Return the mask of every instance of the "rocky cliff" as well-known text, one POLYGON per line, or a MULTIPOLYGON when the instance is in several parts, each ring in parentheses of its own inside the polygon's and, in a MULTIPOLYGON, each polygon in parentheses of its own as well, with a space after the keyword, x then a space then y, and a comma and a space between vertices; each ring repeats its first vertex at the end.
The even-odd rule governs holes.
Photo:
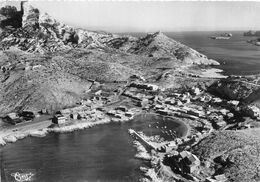
MULTIPOLYGON (((3 50, 10 48, 11 46, 15 46, 23 50, 31 52, 38 52, 42 53, 47 52, 52 52, 74 48, 85 48, 89 46, 100 47, 108 47, 128 53, 147 56, 149 57, 162 58, 162 57, 171 58, 174 60, 180 60, 188 64, 218 64, 216 61, 207 59, 207 57, 188 47, 180 43, 169 38, 160 32, 153 33, 141 38, 137 38, 129 36, 120 36, 103 32, 93 32, 80 29, 74 29, 74 28, 59 22, 46 13, 40 13, 38 9, 33 7, 29 3, 25 3, 23 7, 23 16, 18 18, 19 26, 13 26, 14 30, 6 34, 2 34, 1 39, 1 43, 0 45, 3 50)), ((7 26, 2 26, 2 29, 6 29, 7 26)), ((15 13, 16 9, 13 10, 15 13)))
POLYGON ((214 94, 226 99, 231 100, 237 100, 245 102, 253 101, 252 99, 248 99, 259 90, 259 87, 256 85, 249 82, 238 79, 226 78, 228 79, 223 79, 218 81, 209 87, 209 91, 214 94))
POLYGON ((236 100, 240 101, 240 112, 253 118, 257 118, 260 113, 259 109, 260 107, 260 86, 257 81, 259 76, 255 75, 253 79, 251 76, 249 76, 245 78, 236 78, 228 77, 230 78, 220 80, 211 85, 208 89, 209 92, 222 98, 224 98, 228 100, 236 100))

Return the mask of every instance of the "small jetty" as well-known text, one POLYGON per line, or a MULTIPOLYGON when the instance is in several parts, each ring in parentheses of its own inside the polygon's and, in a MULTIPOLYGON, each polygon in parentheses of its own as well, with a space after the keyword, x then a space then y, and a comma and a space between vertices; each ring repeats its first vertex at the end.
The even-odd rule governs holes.
POLYGON ((133 129, 129 129, 128 131, 130 135, 136 138, 137 140, 138 141, 146 148, 150 150, 155 150, 158 148, 154 146, 154 145, 147 141, 139 134, 134 130, 133 129))

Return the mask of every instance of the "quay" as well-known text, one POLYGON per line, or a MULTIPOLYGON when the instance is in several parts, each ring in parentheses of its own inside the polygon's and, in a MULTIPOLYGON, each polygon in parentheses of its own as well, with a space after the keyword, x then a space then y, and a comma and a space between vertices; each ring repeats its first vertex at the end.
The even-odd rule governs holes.
POLYGON ((130 135, 134 137, 146 148, 151 151, 152 150, 157 150, 157 146, 156 148, 154 145, 147 141, 139 134, 134 130, 132 129, 130 129, 128 130, 130 135))

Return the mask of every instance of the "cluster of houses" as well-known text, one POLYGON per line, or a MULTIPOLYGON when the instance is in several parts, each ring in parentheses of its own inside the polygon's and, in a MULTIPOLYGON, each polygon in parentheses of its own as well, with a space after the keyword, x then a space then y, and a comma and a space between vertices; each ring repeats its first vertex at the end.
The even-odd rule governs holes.
POLYGON ((104 105, 104 99, 98 96, 95 96, 90 99, 81 101, 78 106, 70 108, 68 108, 58 111, 54 116, 52 120, 53 123, 62 126, 62 125, 72 123, 76 121, 87 121, 94 122, 98 120, 105 119, 103 118, 108 117, 112 120, 110 121, 118 122, 127 121, 133 119, 134 115, 136 112, 135 108, 129 109, 127 107, 123 106, 117 106, 112 108, 108 107, 103 107, 104 105))
POLYGON ((2 117, 2 120, 7 123, 9 123, 15 125, 21 123, 25 121, 28 121, 34 119, 35 117, 39 117, 39 114, 31 111, 29 111, 23 110, 25 111, 17 112, 19 113, 13 112, 8 114, 4 117, 2 117))
POLYGON ((188 91, 181 93, 172 92, 167 94, 167 96, 156 93, 159 87, 155 85, 138 82, 132 82, 124 92, 123 95, 129 97, 135 101, 137 106, 145 110, 153 109, 157 113, 163 115, 178 116, 176 117, 187 118, 193 120, 203 119, 208 120, 213 123, 213 127, 217 129, 225 127, 227 125, 227 121, 234 118, 234 113, 228 109, 219 106, 223 105, 228 107, 226 108, 236 108, 240 101, 229 101, 227 102, 217 97, 214 97, 209 94, 204 92, 197 87, 193 87, 188 91), (207 103, 207 105, 204 104, 207 103))
POLYGON ((260 109, 257 107, 253 105, 248 105, 246 109, 246 112, 251 118, 258 119, 256 120, 260 121, 260 109))
POLYGON ((165 156, 164 161, 165 164, 171 167, 171 169, 175 172, 183 175, 188 174, 192 174, 198 172, 201 163, 198 157, 190 152, 185 150, 181 152, 175 151, 170 153, 172 154, 170 154, 165 156))
POLYGON ((128 87, 134 87, 140 89, 148 90, 155 91, 159 89, 159 87, 157 85, 145 83, 137 82, 134 82, 130 83, 128 87))
POLYGON ((107 115, 110 116, 111 120, 115 122, 119 122, 126 121, 133 119, 133 118, 135 114, 135 113, 134 109, 128 109, 127 107, 123 106, 119 106, 112 109, 111 109, 107 111, 106 112, 107 115))
POLYGON ((86 121, 84 120, 91 121, 95 121, 99 119, 103 119, 104 118, 104 114, 100 109, 99 111, 99 106, 102 106, 101 101, 97 100, 95 99, 97 98, 93 98, 92 100, 83 101, 84 104, 79 105, 75 107, 69 108, 64 109, 57 112, 56 113, 52 119, 52 122, 61 126, 67 123, 75 122, 76 120, 78 121, 79 120, 86 121))

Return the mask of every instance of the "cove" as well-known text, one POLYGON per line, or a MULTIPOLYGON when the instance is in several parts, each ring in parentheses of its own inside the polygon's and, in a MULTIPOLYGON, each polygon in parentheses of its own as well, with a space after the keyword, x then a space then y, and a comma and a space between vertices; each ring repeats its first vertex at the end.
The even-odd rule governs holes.
POLYGON ((50 134, 43 138, 35 138, 29 137, 12 144, 8 144, 7 146, 0 148, 0 154, 2 174, 3 179, 4 170, 34 169, 36 173, 36 181, 50 182, 69 181, 117 181, 139 181, 142 175, 138 167, 145 166, 147 162, 134 158, 137 152, 133 145, 133 140, 128 133, 128 129, 131 128, 137 131, 142 131, 149 136, 159 135, 167 140, 174 139, 172 135, 166 134, 165 130, 174 130, 179 138, 187 132, 187 127, 183 123, 170 118, 159 116, 152 114, 143 114, 135 117, 132 121, 124 123, 112 123, 96 126, 92 128, 76 132, 59 134, 56 133, 50 134), (163 133, 161 128, 163 128, 163 133))

